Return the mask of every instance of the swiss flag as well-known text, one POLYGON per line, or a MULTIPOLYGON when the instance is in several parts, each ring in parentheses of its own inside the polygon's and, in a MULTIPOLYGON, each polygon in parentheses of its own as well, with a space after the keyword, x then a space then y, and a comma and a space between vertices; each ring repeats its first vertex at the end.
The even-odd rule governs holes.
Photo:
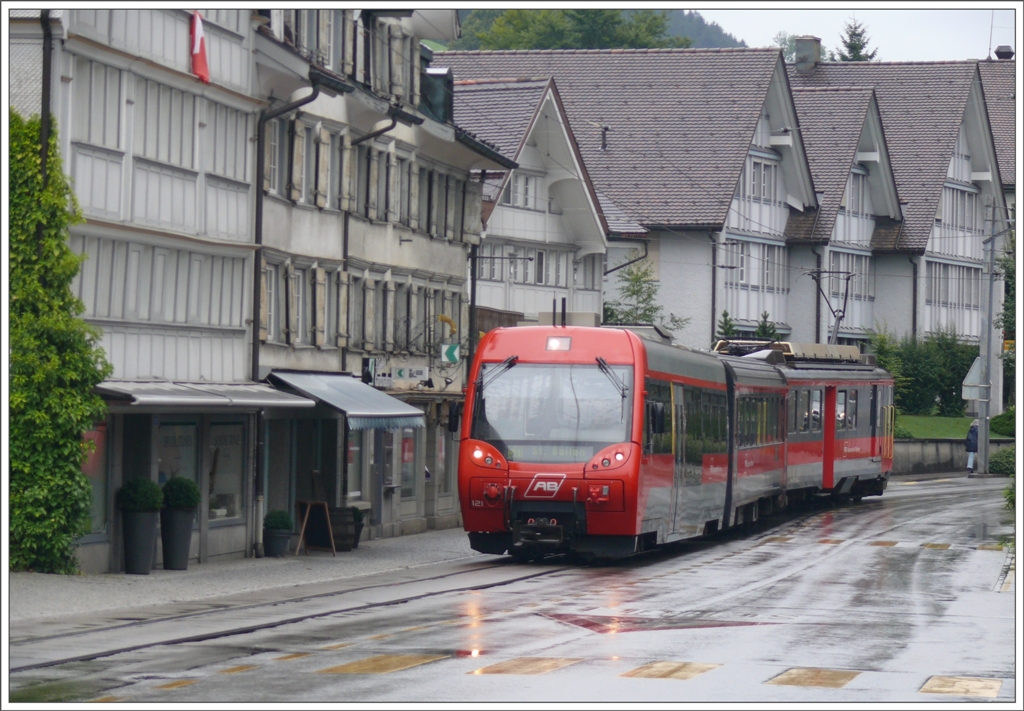
POLYGON ((192 20, 190 33, 191 35, 191 52, 192 73, 205 83, 210 84, 210 75, 207 57, 207 50, 201 15, 198 11, 194 11, 192 20))

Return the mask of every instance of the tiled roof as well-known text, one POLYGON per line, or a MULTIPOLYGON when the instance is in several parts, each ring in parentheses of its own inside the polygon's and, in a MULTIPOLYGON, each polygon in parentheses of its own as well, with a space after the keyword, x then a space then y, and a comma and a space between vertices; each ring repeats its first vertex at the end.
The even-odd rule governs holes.
MULTIPOLYGON (((592 183, 634 221, 647 226, 718 226, 724 223, 769 85, 780 56, 778 49, 733 48, 688 50, 543 50, 440 52, 434 55, 433 66, 452 68, 456 81, 476 78, 553 76, 592 183), (602 149, 602 133, 606 133, 606 148, 602 149)), ((499 119, 493 129, 497 131, 505 119, 499 119)))
POLYGON ((550 82, 547 78, 537 79, 509 79, 456 81, 454 89, 454 119, 456 124, 471 131, 484 140, 494 144, 504 156, 515 157, 539 102, 550 82))
POLYGON ((987 61, 980 61, 978 65, 981 77, 990 124, 992 129, 1001 179, 1004 186, 1015 186, 1015 106, 1016 78, 1015 61, 1005 60, 987 61))
POLYGON ((636 237, 644 235, 649 231, 633 220, 605 195, 599 191, 595 191, 602 211, 607 222, 610 233, 620 236, 636 237))
POLYGON ((900 199, 906 201, 903 226, 898 248, 918 251, 926 247, 971 86, 977 71, 977 60, 963 62, 899 63, 874 62, 820 63, 809 75, 797 74, 793 65, 786 65, 792 88, 858 86, 874 88, 886 136, 889 154, 900 199))
MULTIPOLYGON (((805 151, 819 201, 818 214, 812 222, 812 232, 805 230, 807 219, 797 219, 793 225, 787 224, 786 235, 790 240, 826 241, 830 238, 871 100, 872 89, 862 87, 830 87, 822 89, 793 89, 792 93, 797 112, 805 151)), ((795 212, 789 222, 794 222, 795 212)))

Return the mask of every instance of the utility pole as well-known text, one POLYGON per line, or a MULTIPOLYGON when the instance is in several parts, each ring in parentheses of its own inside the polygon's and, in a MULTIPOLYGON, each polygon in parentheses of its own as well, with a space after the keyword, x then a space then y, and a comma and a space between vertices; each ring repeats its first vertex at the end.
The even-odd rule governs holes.
POLYGON ((982 331, 979 345, 982 370, 980 394, 982 395, 978 402, 978 458, 976 472, 980 474, 989 474, 989 426, 992 388, 991 381, 992 335, 994 291, 995 218, 996 206, 993 202, 990 206, 989 229, 990 237, 983 241, 983 248, 987 249, 983 268, 987 273, 988 278, 987 299, 981 325, 982 331))
POLYGON ((848 302, 850 281, 856 276, 856 272, 840 271, 819 269, 815 269, 804 272, 814 280, 821 295, 824 299, 826 304, 833 315, 834 321, 833 326, 828 343, 833 345, 837 343, 838 339, 838 332, 845 315, 848 302), (830 301, 821 286, 821 280, 823 275, 835 275, 844 277, 844 291, 842 308, 837 309, 833 308, 830 301))

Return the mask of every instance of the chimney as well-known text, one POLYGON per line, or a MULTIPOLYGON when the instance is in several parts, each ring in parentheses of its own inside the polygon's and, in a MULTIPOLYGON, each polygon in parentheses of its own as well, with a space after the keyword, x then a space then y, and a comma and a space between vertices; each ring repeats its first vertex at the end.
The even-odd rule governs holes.
POLYGON ((800 36, 794 38, 795 50, 795 66, 797 73, 806 75, 813 73, 817 63, 821 61, 821 39, 813 36, 800 36))
POLYGON ((995 51, 996 57, 1000 60, 1007 60, 1011 59, 1015 55, 1011 47, 1007 45, 1002 45, 997 47, 995 51))

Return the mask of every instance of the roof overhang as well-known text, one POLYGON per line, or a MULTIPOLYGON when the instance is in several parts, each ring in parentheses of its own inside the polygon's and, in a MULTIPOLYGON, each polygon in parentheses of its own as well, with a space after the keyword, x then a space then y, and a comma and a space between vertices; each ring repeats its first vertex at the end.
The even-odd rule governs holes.
POLYGON ((314 406, 315 402, 306 398, 279 391, 261 383, 205 383, 158 381, 103 381, 94 390, 113 405, 121 404, 141 408, 229 408, 255 411, 267 407, 292 407, 305 408, 314 406))
POLYGON ((424 412, 394 397, 373 388, 351 375, 285 371, 272 371, 270 375, 271 382, 284 385, 307 397, 320 401, 344 414, 350 430, 417 428, 425 427, 424 412))

